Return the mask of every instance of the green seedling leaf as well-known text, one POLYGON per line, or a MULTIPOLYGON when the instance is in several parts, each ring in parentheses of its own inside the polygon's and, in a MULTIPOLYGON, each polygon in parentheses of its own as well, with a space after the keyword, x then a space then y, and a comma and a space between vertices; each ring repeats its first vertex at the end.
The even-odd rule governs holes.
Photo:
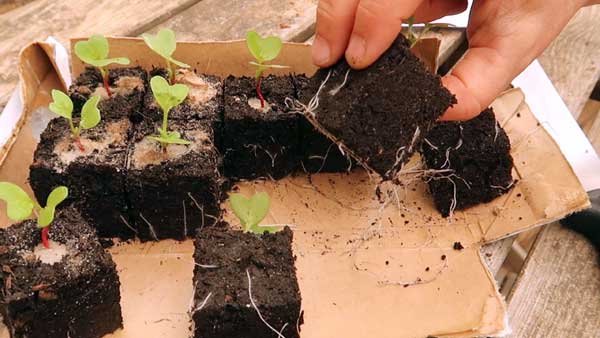
POLYGON ((230 194, 230 202, 235 215, 240 219, 245 231, 260 234, 266 231, 273 231, 272 227, 260 227, 259 224, 266 216, 268 212, 270 204, 270 199, 268 194, 264 192, 260 192, 255 194, 250 198, 238 193, 234 193, 230 194))
POLYGON ((14 221, 20 221, 25 219, 30 216, 33 210, 35 203, 23 189, 16 185, 8 182, 0 182, 0 199, 5 201, 7 206, 7 214, 10 219, 14 221))
POLYGON ((182 84, 178 84, 170 85, 167 80, 160 76, 155 76, 151 79, 150 83, 153 94, 157 102, 163 111, 164 114, 168 114, 171 109, 176 106, 183 102, 187 96, 189 91, 188 87, 182 84))
POLYGON ((177 144, 186 145, 191 144, 191 142, 186 140, 182 139, 180 133, 175 131, 173 132, 167 132, 166 134, 161 131, 161 136, 149 136, 148 138, 155 141, 165 144, 177 144))
POLYGON ((250 52, 259 63, 263 63, 275 59, 279 54, 282 48, 282 42, 280 38, 275 36, 270 36, 263 39, 256 31, 248 31, 246 37, 247 46, 250 52))
POLYGON ((100 112, 97 106, 101 96, 94 95, 86 101, 82 108, 81 114, 80 127, 84 129, 90 129, 95 127, 101 121, 101 117, 100 112))
POLYGON ((131 63, 129 59, 124 57, 108 58, 109 48, 108 40, 104 36, 98 35, 93 35, 87 40, 77 42, 74 47, 75 53, 82 61, 96 67, 101 68, 114 63, 124 65, 131 63))
POLYGON ((49 226, 52 222, 54 218, 56 207, 65 200, 68 196, 68 188, 61 186, 54 189, 50 194, 47 199, 46 207, 42 208, 39 213, 38 220, 38 227, 43 228, 49 226))
POLYGON ((180 61, 175 60, 172 56, 176 48, 176 40, 174 31, 170 29, 161 29, 156 35, 146 34, 141 35, 148 47, 165 59, 170 62, 180 67, 185 68, 189 68, 190 66, 180 61))
POLYGON ((53 102, 49 105, 49 109, 54 113, 62 117, 72 120, 73 104, 69 96, 63 92, 58 90, 53 89, 51 93, 52 94, 53 102))

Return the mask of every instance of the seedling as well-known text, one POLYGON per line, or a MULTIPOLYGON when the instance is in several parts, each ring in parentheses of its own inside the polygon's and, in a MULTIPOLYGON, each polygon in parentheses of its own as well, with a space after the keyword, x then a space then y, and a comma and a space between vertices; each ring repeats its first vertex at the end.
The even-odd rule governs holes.
POLYGON ((75 128, 72 117, 73 104, 69 96, 58 90, 52 90, 53 102, 49 105, 49 109, 56 114, 67 119, 69 124, 74 142, 79 148, 82 153, 85 149, 81 142, 80 135, 81 129, 91 129, 98 125, 101 119, 100 111, 97 106, 100 99, 100 96, 95 95, 88 99, 82 107, 79 125, 75 128))
POLYGON ((108 81, 108 71, 106 67, 111 64, 129 65, 130 59, 124 57, 108 58, 109 50, 108 40, 104 36, 98 35, 94 35, 85 41, 80 41, 75 44, 74 50, 76 55, 84 62, 98 68, 102 76, 104 88, 105 88, 109 97, 113 96, 112 95, 108 81))
POLYGON ((243 227, 245 232, 249 232, 257 234, 262 234, 265 232, 277 232, 280 227, 270 226, 259 226, 259 224, 266 216, 268 212, 270 204, 270 199, 268 194, 264 192, 260 192, 255 194, 250 198, 238 193, 234 193, 230 194, 230 203, 235 214, 239 219, 243 227))
POLYGON ((59 186, 52 191, 47 198, 46 207, 41 207, 38 202, 30 198, 26 192, 17 185, 7 182, 0 182, 0 200, 5 200, 7 207, 7 214, 9 218, 14 221, 22 221, 29 217, 33 212, 37 219, 37 225, 42 231, 41 235, 43 244, 45 248, 49 248, 48 234, 50 226, 54 219, 55 211, 56 207, 68 197, 68 189, 63 186, 59 186))
POLYGON ((422 38, 425 34, 435 27, 451 27, 451 24, 439 23, 431 24, 433 23, 425 23, 422 30, 420 31, 418 35, 414 32, 414 16, 407 19, 407 26, 406 30, 405 37, 409 40, 411 48, 415 46, 422 38))
POLYGON ((174 59, 172 56, 176 48, 176 40, 174 31, 170 29, 161 29, 155 36, 150 34, 143 34, 142 37, 149 48, 164 58, 167 66, 169 80, 172 84, 174 81, 174 75, 173 64, 174 64, 182 68, 189 68, 189 65, 174 59))
POLYGON ((275 59, 279 54, 282 48, 282 42, 280 38, 275 36, 270 36, 263 39, 256 31, 250 31, 247 33, 246 40, 248 49, 256 61, 252 61, 249 63, 257 67, 255 75, 256 83, 256 91, 261 103, 261 108, 265 108, 265 102, 261 87, 261 81, 263 72, 269 68, 290 68, 286 66, 267 64, 265 63, 275 59))
POLYGON ((168 117, 170 110, 183 102, 188 95, 189 89, 186 85, 180 84, 169 85, 169 84, 162 76, 153 76, 150 82, 151 88, 156 101, 163 111, 162 127, 158 127, 159 136, 151 136, 148 138, 161 143, 164 152, 166 152, 166 146, 169 144, 179 144, 186 145, 192 142, 182 139, 180 133, 176 131, 170 132, 168 130, 168 117))

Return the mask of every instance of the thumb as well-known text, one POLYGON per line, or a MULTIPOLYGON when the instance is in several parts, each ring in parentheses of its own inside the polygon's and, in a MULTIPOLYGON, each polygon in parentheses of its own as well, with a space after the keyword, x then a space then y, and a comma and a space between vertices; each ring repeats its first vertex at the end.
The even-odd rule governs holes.
POLYGON ((393 0, 360 0, 356 12, 353 29, 345 55, 348 62, 353 68, 359 69, 367 67, 375 61, 384 51, 388 49, 400 32, 402 27, 401 23, 412 15, 423 0, 407 0, 403 1, 393 0))

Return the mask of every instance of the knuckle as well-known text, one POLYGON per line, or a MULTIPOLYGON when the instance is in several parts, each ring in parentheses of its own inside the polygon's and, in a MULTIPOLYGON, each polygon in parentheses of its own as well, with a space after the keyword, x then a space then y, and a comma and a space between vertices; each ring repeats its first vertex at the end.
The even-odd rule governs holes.
POLYGON ((336 13, 336 9, 335 0, 320 0, 318 5, 317 12, 317 16, 319 20, 323 20, 334 21, 337 17, 336 13))

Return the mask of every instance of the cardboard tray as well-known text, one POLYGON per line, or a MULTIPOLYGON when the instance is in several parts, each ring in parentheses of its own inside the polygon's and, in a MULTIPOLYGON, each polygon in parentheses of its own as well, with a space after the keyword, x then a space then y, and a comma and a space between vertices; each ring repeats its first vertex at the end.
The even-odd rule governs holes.
MULTIPOLYGON (((359 170, 346 174, 318 174, 309 179, 302 175, 277 181, 257 181, 240 184, 241 192, 266 191, 272 196, 272 208, 264 224, 294 224, 294 247, 305 322, 300 329, 303 338, 364 337, 388 338, 437 336, 446 337, 499 336, 508 333, 506 309, 493 278, 480 255, 480 246, 525 230, 554 221, 590 205, 587 195, 554 141, 529 110, 520 89, 512 89, 501 95, 493 104, 498 119, 510 137, 515 164, 514 177, 519 180, 512 191, 490 203, 455 213, 452 219, 444 219, 435 210, 424 181, 408 174, 403 177, 404 187, 383 186, 388 199, 382 203, 374 196, 378 180, 359 170), (462 250, 453 250, 455 241, 466 247, 462 250)), ((116 246, 110 249, 119 269, 125 328, 108 337, 188 337, 190 324, 188 314, 192 293, 193 241, 177 242, 168 240, 157 243, 135 243, 116 246)), ((10 140, 0 151, 0 159, 6 158, 0 169, 0 181, 11 181, 27 187, 28 168, 41 132, 53 114, 48 111, 51 88, 65 88, 57 72, 52 45, 35 43, 21 51, 19 63, 22 108, 14 125, 0 128, 14 128, 10 140)), ((179 43, 175 58, 190 64, 200 72, 218 75, 252 75, 254 70, 248 63, 250 57, 242 40, 233 42, 179 43)), ((138 38, 110 38, 111 55, 128 56, 133 62, 147 68, 163 64, 138 38)), ((308 45, 287 43, 276 63, 290 65, 294 73, 314 74, 308 45)), ((75 58, 72 65, 73 76, 77 76, 84 66, 75 58)), ((8 226, 4 206, 0 206, 0 224, 8 226)), ((416 154, 406 168, 418 166, 420 159, 416 154)), ((231 212, 226 212, 226 219, 236 225, 231 212)))

